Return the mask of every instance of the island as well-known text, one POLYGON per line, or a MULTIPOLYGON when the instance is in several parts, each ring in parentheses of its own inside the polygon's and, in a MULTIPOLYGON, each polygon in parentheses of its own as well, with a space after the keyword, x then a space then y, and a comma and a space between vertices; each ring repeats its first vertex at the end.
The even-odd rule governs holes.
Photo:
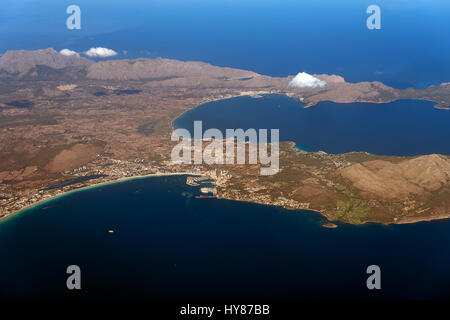
MULTIPOLYGON (((109 60, 97 62, 78 56, 65 56, 52 49, 31 51, 9 51, 0 56, 0 216, 6 218, 32 205, 80 188, 154 174, 189 174, 214 180, 214 196, 218 198, 280 206, 294 210, 305 209, 321 212, 330 222, 326 227, 334 227, 336 221, 354 224, 373 222, 386 224, 425 221, 450 217, 450 156, 434 154, 412 157, 379 156, 363 152, 333 154, 300 151, 292 141, 280 142, 280 171, 277 175, 265 176, 259 175, 259 165, 190 165, 176 164, 170 161, 170 153, 175 143, 171 142, 172 122, 183 113, 205 102, 246 95, 280 94, 299 99, 311 107, 324 100, 342 103, 359 102, 383 103, 403 99, 417 99, 433 101, 442 109, 444 105, 450 105, 450 82, 420 90, 409 88, 401 91, 378 82, 348 83, 338 75, 313 75, 321 81, 326 82, 326 86, 298 87, 289 85, 294 77, 271 77, 244 70, 214 66, 201 62, 188 62, 166 59, 109 60)), ((189 183, 195 184, 202 179, 189 179, 189 183)))

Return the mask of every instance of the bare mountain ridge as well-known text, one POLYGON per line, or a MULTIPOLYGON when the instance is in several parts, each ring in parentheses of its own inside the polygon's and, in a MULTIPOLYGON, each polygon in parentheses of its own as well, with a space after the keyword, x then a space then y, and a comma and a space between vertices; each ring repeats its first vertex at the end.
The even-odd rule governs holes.
POLYGON ((446 188, 450 187, 450 158, 447 156, 433 154, 416 157, 396 163, 381 160, 369 161, 352 165, 338 171, 342 176, 350 181, 356 188, 379 198, 396 199, 405 199, 412 195, 422 195, 434 192, 442 188, 446 188))
POLYGON ((383 103, 401 99, 421 99, 434 101, 445 106, 450 105, 450 85, 445 83, 422 90, 418 90, 410 88, 403 90, 395 89, 376 81, 353 83, 346 82, 343 77, 336 75, 313 75, 327 82, 326 88, 304 88, 290 87, 289 83, 294 76, 282 77, 272 77, 245 70, 215 66, 203 62, 181 61, 163 58, 151 59, 142 58, 131 60, 110 60, 95 62, 87 58, 76 56, 65 56, 52 49, 31 51, 9 51, 0 57, 0 79, 70 81, 76 80, 121 81, 143 81, 147 87, 202 88, 223 88, 247 91, 256 90, 261 90, 284 93, 303 100, 310 106, 326 100, 340 103, 363 102, 383 103))
MULTIPOLYGON (((248 83, 252 83, 256 86, 261 85, 281 85, 286 86, 293 77, 279 78, 261 75, 251 71, 226 67, 215 66, 208 63, 193 61, 181 61, 172 59, 160 58, 153 59, 141 58, 130 60, 110 60, 95 62, 87 58, 76 56, 65 56, 51 48, 33 51, 19 50, 7 51, 4 55, 0 55, 0 69, 9 73, 22 76, 37 66, 45 66, 54 69, 63 69, 69 67, 78 67, 86 70, 86 78, 102 80, 138 80, 157 79, 161 81, 169 80, 173 78, 201 78, 216 79, 226 82, 237 80, 244 86, 248 83)), ((339 85, 346 84, 344 78, 336 75, 314 75, 332 85, 339 85)))
POLYGON ((293 76, 283 78, 266 76, 250 71, 225 67, 220 67, 202 62, 183 61, 161 58, 154 59, 112 60, 97 62, 78 56, 67 57, 52 49, 31 51, 9 51, 0 58, 0 77, 27 80, 57 80, 61 81, 74 80, 127 81, 132 80, 145 81, 148 87, 206 88, 226 88, 240 90, 268 90, 289 93, 296 97, 300 98, 304 95, 309 96, 305 101, 311 105, 324 100, 329 100, 337 102, 351 102, 360 100, 377 102, 396 99, 398 95, 396 90, 376 82, 365 82, 353 84, 345 82, 344 78, 336 75, 313 75, 327 82, 327 86, 323 88, 297 88, 288 86, 293 76))
POLYGON ((14 74, 19 74, 19 76, 23 76, 33 68, 37 66, 45 66, 54 69, 62 69, 68 67, 80 67, 84 68, 94 63, 94 62, 88 59, 74 55, 75 56, 65 56, 57 52, 53 49, 49 48, 49 49, 30 51, 21 50, 13 51, 7 51, 4 55, 0 56, 0 70, 6 71, 7 73, 14 74))
POLYGON ((28 51, 24 50, 8 51, 4 54, 0 56, 0 69, 8 73, 17 75, 20 77, 26 75, 30 70, 39 66, 43 66, 54 69, 62 69, 70 67, 77 67, 85 70, 88 78, 102 80, 135 80, 158 79, 167 79, 181 77, 193 77, 216 78, 223 80, 249 78, 260 76, 254 72, 238 69, 217 67, 207 63, 199 62, 184 62, 176 60, 160 58, 152 59, 146 59, 142 58, 131 60, 111 60, 96 62, 89 59, 75 55, 71 56, 67 56, 63 55, 51 48, 42 50, 28 51))
POLYGON ((116 60, 97 62, 89 67, 87 76, 94 79, 109 80, 131 80, 186 77, 199 77, 212 78, 233 79, 248 78, 260 76, 253 72, 244 70, 218 67, 207 63, 199 62, 184 62, 176 60, 160 58, 154 59, 140 59, 131 60, 116 60))

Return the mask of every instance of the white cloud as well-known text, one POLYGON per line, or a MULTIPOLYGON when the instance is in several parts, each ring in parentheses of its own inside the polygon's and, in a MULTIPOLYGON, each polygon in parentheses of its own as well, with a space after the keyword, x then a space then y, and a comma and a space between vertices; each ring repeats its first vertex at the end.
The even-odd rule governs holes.
POLYGON ((327 85, 327 82, 314 77, 308 73, 302 72, 300 73, 299 73, 290 81, 289 86, 293 87, 306 88, 312 88, 323 87, 327 85))
POLYGON ((101 58, 114 56, 118 53, 113 50, 106 48, 101 47, 97 47, 95 48, 91 48, 87 51, 85 53, 87 56, 92 57, 101 57, 101 58))
POLYGON ((78 53, 74 51, 67 49, 63 49, 60 51, 60 55, 61 54, 65 56, 71 56, 78 55, 78 53))

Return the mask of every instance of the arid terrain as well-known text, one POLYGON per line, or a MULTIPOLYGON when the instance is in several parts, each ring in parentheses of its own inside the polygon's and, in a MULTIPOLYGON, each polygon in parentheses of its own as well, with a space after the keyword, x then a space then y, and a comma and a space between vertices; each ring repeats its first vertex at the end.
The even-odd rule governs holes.
POLYGON ((450 157, 446 155, 427 155, 415 157, 390 157, 359 153, 332 155, 319 152, 304 152, 294 148, 293 142, 281 142, 280 147, 280 172, 272 176, 260 176, 258 165, 177 165, 170 162, 170 154, 175 142, 171 142, 172 121, 184 112, 208 101, 243 95, 255 95, 271 93, 284 94, 301 100, 311 107, 320 101, 349 102, 387 102, 399 99, 422 99, 436 102, 436 108, 447 110, 450 103, 450 82, 422 90, 410 89, 398 90, 377 82, 347 83, 342 77, 334 75, 313 75, 328 83, 324 88, 297 88, 288 86, 293 77, 277 78, 257 74, 250 71, 218 67, 199 62, 184 62, 166 59, 113 60, 97 62, 77 56, 66 57, 51 49, 34 51, 10 51, 0 56, 0 215, 5 217, 37 202, 80 187, 128 177, 157 173, 194 172, 207 175, 215 179, 217 196, 222 198, 277 205, 290 209, 307 209, 319 211, 331 221, 341 221, 357 224, 366 222, 405 223, 450 217, 450 157))

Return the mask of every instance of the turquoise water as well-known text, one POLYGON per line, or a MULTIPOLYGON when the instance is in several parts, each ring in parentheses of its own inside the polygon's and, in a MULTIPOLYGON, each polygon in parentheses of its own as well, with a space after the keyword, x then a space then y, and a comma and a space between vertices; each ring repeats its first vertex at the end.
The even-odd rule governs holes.
POLYGON ((193 124, 195 120, 202 120, 203 132, 209 128, 217 128, 224 132, 228 128, 280 129, 280 141, 294 141, 300 149, 308 151, 324 151, 328 153, 343 153, 355 151, 363 151, 380 155, 410 156, 436 153, 450 155, 450 112, 434 108, 435 102, 414 100, 400 100, 389 103, 378 104, 368 103, 356 103, 340 104, 326 101, 305 109, 305 104, 297 100, 280 95, 267 95, 259 99, 246 96, 216 101, 204 104, 188 111, 174 121, 175 128, 187 128, 193 136, 193 124))
POLYGON ((309 211, 287 211, 279 208, 217 199, 196 199, 193 195, 199 194, 198 188, 186 186, 186 176, 169 176, 130 181, 72 194, 16 216, 0 225, 0 298, 97 298, 101 297, 169 299, 285 299, 354 298, 363 299, 446 298, 450 297, 450 220, 407 225, 389 226, 370 224, 361 226, 341 225, 336 229, 329 229, 319 226, 324 221, 319 214, 309 211), (367 265, 378 264, 382 271, 382 290, 377 292, 368 291, 365 286, 367 265), (67 265, 78 264, 82 272, 82 290, 77 292, 68 291, 65 286, 67 265), (107 234, 110 229, 116 230, 114 235, 107 234))

